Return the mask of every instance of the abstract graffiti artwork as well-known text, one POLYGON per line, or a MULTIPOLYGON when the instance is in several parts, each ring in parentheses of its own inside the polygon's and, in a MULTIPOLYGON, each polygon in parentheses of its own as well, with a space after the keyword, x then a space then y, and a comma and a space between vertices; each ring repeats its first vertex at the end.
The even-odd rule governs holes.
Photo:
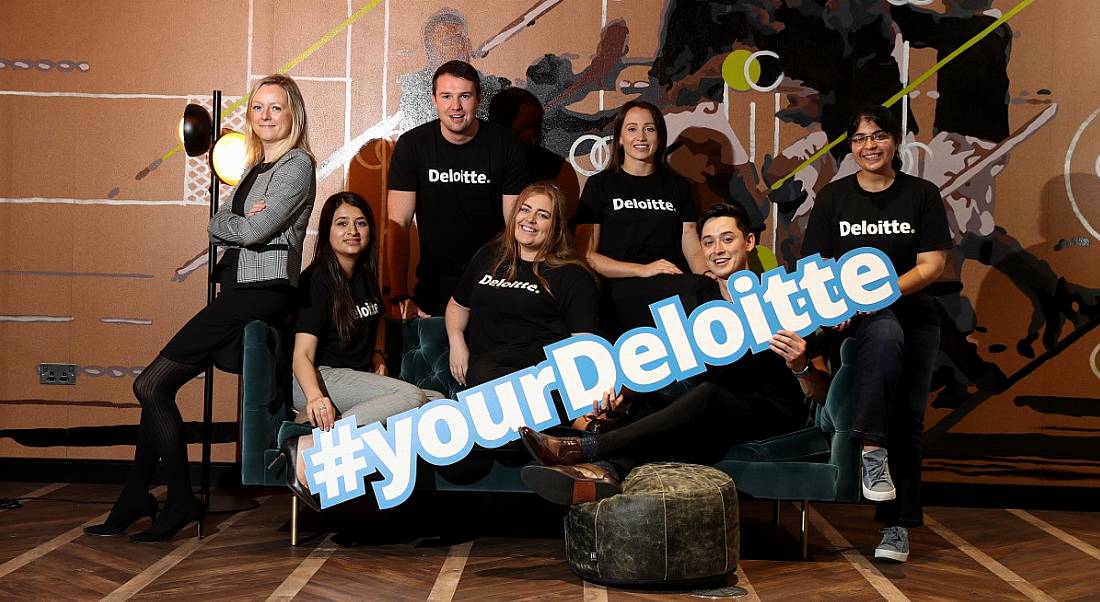
MULTIPOLYGON (((307 99, 320 198, 349 187, 361 192, 383 220, 387 165, 393 141, 404 131, 433 118, 431 75, 438 64, 457 58, 470 61, 483 75, 483 117, 493 95, 519 87, 535 96, 546 112, 536 140, 577 178, 577 186, 609 164, 609 125, 622 102, 641 98, 662 107, 668 126, 669 164, 690 181, 700 209, 720 200, 739 203, 748 211, 761 242, 788 270, 794 267, 817 190, 857 169, 845 144, 836 144, 856 106, 888 102, 903 124, 902 168, 939 186, 955 245, 936 291, 942 341, 926 414, 925 467, 929 480, 1100 486, 1100 372, 1100 109, 1092 76, 1080 68, 1100 53, 1100 42, 1088 27, 1100 18, 1100 6, 1089 0, 742 0, 533 0, 523 3, 357 0, 347 3, 220 2, 196 22, 184 3, 134 3, 59 19, 42 19, 38 5, 0 6, 6 34, 0 42, 0 222, 1 456, 126 459, 138 419, 132 379, 204 300, 207 168, 176 149, 174 123, 185 104, 223 89, 229 127, 240 127, 242 97, 255 79, 280 69, 297 78, 307 99), (77 385, 46 388, 37 382, 37 364, 76 364, 77 385), (193 30, 186 46, 174 28, 186 21, 193 30)), ((233 460, 236 382, 223 374, 216 378, 217 459, 233 460)), ((200 386, 191 383, 179 396, 185 422, 200 416, 200 386)))

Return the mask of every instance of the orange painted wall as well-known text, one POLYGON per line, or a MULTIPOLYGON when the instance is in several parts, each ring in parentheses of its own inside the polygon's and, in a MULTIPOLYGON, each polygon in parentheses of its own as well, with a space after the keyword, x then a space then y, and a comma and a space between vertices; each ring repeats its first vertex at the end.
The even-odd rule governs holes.
MULTIPOLYGON (((178 3, 101 0, 84 3, 6 0, 0 6, 0 324, 0 457, 128 459, 133 449, 126 445, 36 445, 25 437, 34 430, 136 424, 139 412, 130 390, 134 375, 204 302, 205 167, 177 151, 174 135, 177 118, 187 101, 209 101, 210 90, 218 87, 232 103, 259 77, 290 64, 307 100, 314 153, 322 164, 317 203, 351 183, 377 205, 383 197, 383 152, 356 152, 361 141, 397 137, 400 128, 388 126, 400 104, 399 76, 424 68, 423 23, 447 5, 464 14, 473 48, 482 47, 530 10, 546 5, 544 14, 473 62, 481 70, 526 87, 529 68, 547 54, 570 58, 577 73, 590 65, 605 25, 625 25, 629 32, 625 65, 606 81, 597 81, 567 108, 578 114, 592 115, 635 96, 662 44, 668 8, 666 0, 469 1, 201 0, 178 3), (38 362, 71 362, 80 368, 75 387, 39 385, 36 369, 38 362), (373 127, 378 135, 357 139, 373 127)), ((1100 167, 1100 126, 1091 121, 1100 107, 1100 80, 1091 75, 1100 40, 1093 32, 1100 10, 1092 0, 1038 0, 1012 18, 1009 120, 1014 131, 1053 105, 1056 114, 1019 141, 995 176, 995 220, 1032 257, 1079 291, 1053 306, 1041 332, 1058 327, 1047 359, 1041 339, 1032 346, 1039 361, 1016 352, 1036 306, 1006 272, 971 260, 963 264, 964 293, 977 311, 979 329, 967 334, 982 358, 1008 375, 1028 372, 1009 387, 991 394, 949 430, 954 435, 1022 435, 1056 452, 973 453, 964 458, 931 456, 926 464, 931 479, 1088 485, 1100 484, 1100 458, 1073 449, 1094 447, 1100 421, 1100 332, 1089 326, 1100 283, 1100 167), (1022 400, 1031 397, 1079 398, 1074 412, 1044 412, 1022 400)), ((747 166, 758 174, 775 145, 782 149, 816 130, 784 122, 773 135, 774 93, 731 90, 715 111, 728 111, 727 126, 745 148, 756 149, 747 166)), ((909 101, 922 130, 915 142, 931 141, 936 77, 931 77, 909 101)), ((215 420, 229 423, 236 419, 236 377, 218 375, 215 420)), ((193 382, 179 396, 185 420, 200 419, 201 387, 193 382)), ((912 49, 907 73, 913 78, 936 62, 934 50, 912 49)), ((931 427, 959 410, 931 407, 926 422, 931 427)), ((216 460, 231 460, 236 453, 231 444, 216 445, 216 460)), ((994 0, 993 7, 1007 13, 1017 0, 994 0)), ((925 8, 943 10, 938 0, 925 8)), ((577 165, 591 166, 586 154, 577 165)))

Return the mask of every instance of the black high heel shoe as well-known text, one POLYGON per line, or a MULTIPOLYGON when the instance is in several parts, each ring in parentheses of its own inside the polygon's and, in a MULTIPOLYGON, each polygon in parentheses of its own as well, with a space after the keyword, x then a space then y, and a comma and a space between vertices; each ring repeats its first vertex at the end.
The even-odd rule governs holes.
POLYGON ((166 504, 164 509, 148 530, 137 533, 130 537, 130 541, 140 543, 169 541, 182 529, 192 522, 198 522, 198 537, 202 538, 202 521, 205 513, 202 503, 191 494, 185 500, 176 504, 166 504))
POLYGON ((306 506, 315 512, 320 512, 321 508, 318 499, 298 481, 296 467, 299 436, 290 436, 283 442, 280 455, 276 457, 268 468, 272 468, 279 459, 283 459, 285 463, 286 485, 306 506))
POLYGON ((145 496, 138 501, 131 502, 120 498, 112 508, 105 522, 97 525, 88 526, 84 528, 84 533, 97 536, 115 536, 123 534, 136 521, 146 516, 153 520, 156 516, 158 507, 156 498, 150 493, 146 492, 145 496))

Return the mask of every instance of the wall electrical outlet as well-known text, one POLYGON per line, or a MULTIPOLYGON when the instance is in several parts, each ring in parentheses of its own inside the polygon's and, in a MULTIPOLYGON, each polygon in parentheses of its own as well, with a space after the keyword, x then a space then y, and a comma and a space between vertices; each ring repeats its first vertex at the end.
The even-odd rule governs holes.
POLYGON ((49 385, 76 385, 76 365, 72 364, 40 363, 38 369, 40 380, 40 384, 49 385))

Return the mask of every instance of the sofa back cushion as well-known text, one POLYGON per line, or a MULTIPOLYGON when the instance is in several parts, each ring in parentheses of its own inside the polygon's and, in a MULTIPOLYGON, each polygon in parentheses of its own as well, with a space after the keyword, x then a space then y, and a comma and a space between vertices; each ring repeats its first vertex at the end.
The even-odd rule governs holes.
POLYGON ((436 391, 451 399, 455 399, 456 394, 462 388, 451 375, 449 365, 449 346, 443 317, 432 317, 403 321, 393 321, 389 323, 390 332, 396 329, 401 333, 400 366, 399 378, 423 389, 436 391))

